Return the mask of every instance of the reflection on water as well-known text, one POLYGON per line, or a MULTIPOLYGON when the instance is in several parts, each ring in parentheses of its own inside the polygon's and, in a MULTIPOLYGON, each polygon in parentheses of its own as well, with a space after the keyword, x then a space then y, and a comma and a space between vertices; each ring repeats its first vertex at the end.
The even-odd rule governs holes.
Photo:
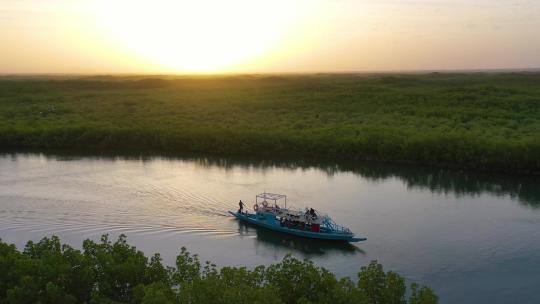
POLYGON ((507 175, 499 173, 493 174, 478 172, 470 172, 461 170, 383 163, 368 163, 364 162, 328 164, 322 162, 314 163, 302 161, 250 160, 252 161, 228 159, 195 158, 200 166, 218 166, 230 169, 237 167, 244 168, 256 167, 261 169, 274 167, 295 170, 300 167, 305 170, 315 168, 324 172, 330 176, 347 172, 351 172, 372 181, 382 181, 392 178, 398 178, 411 188, 429 189, 433 193, 454 195, 459 197, 464 195, 477 196, 483 193, 500 196, 508 195, 522 203, 534 208, 540 207, 540 189, 538 176, 513 175, 507 175))
POLYGON ((74 154, 0 153, 0 238, 22 247, 26 241, 57 234, 65 241, 79 247, 83 238, 97 239, 106 232, 114 236, 124 232, 133 244, 148 253, 161 252, 165 262, 172 264, 181 246, 219 265, 244 265, 250 267, 277 262, 287 254, 309 259, 341 276, 355 278, 358 270, 372 260, 380 260, 386 268, 403 274, 409 281, 431 285, 440 296, 442 303, 540 303, 540 295, 534 291, 540 278, 540 197, 539 177, 474 173, 452 170, 399 165, 364 163, 332 163, 282 160, 230 159, 208 157, 79 155, 74 154), (228 216, 227 210, 237 208, 238 198, 252 206, 255 194, 266 191, 288 194, 288 202, 302 208, 308 206, 329 213, 334 220, 369 240, 354 245, 310 240, 289 236, 242 224, 228 216))
MULTIPOLYGON (((433 167, 375 162, 349 162, 331 163, 323 161, 314 161, 282 159, 236 158, 166 155, 161 155, 158 159, 187 161, 195 163, 202 168, 218 167, 228 171, 239 169, 247 170, 251 169, 268 170, 278 168, 282 170, 303 170, 316 169, 330 176, 349 172, 372 181, 382 181, 397 177, 410 188, 427 189, 434 193, 459 196, 478 196, 484 193, 499 196, 507 195, 525 205, 535 208, 540 208, 540 176, 517 175, 497 173, 474 172, 455 169, 437 168, 433 167)), ((59 152, 54 153, 39 153, 40 157, 52 160, 66 161, 83 159, 116 160, 130 160, 144 162, 150 162, 156 159, 155 155, 135 154, 125 153, 121 155, 101 154, 97 156, 94 154, 90 155, 59 152)), ((26 155, 30 157, 35 157, 35 153, 17 153, 3 154, 13 159, 26 155)))
POLYGON ((330 254, 334 251, 343 253, 356 254, 356 253, 365 254, 363 250, 348 242, 342 242, 318 240, 312 240, 291 235, 287 235, 255 226, 248 223, 238 222, 238 234, 244 236, 251 236, 255 235, 261 246, 264 246, 271 250, 276 247, 279 247, 288 251, 302 253, 304 256, 309 257, 320 255, 330 254))
POLYGON ((457 170, 426 168, 415 168, 404 166, 398 168, 386 166, 378 166, 378 169, 366 168, 357 172, 366 178, 375 179, 386 179, 393 176, 397 177, 404 181, 408 187, 426 188, 435 193, 450 194, 457 196, 478 196, 484 193, 488 193, 492 195, 501 196, 509 195, 511 198, 519 200, 522 204, 537 208, 540 206, 540 187, 538 187, 538 177, 522 176, 508 176, 500 174, 492 174, 468 172, 457 170))

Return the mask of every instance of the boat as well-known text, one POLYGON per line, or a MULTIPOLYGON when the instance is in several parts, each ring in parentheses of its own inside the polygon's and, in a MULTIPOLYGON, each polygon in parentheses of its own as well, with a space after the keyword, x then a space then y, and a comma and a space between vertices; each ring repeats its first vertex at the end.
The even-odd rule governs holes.
POLYGON ((304 210, 291 208, 287 208, 286 195, 265 192, 256 195, 252 212, 241 210, 228 212, 239 220, 272 230, 297 236, 322 240, 343 241, 352 242, 365 241, 367 238, 357 237, 347 228, 337 224, 327 215, 323 215, 311 207, 304 210), (283 206, 279 206, 278 202, 284 202, 283 206))

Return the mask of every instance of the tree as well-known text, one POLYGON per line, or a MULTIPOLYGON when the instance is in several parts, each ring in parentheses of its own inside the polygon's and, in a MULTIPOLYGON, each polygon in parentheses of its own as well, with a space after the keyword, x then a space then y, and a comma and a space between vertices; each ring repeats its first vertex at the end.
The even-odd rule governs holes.
MULTIPOLYGON (((197 255, 192 255, 183 247, 177 257, 175 267, 163 267, 159 253, 149 259, 143 253, 127 243, 127 238, 123 234, 113 244, 105 234, 99 243, 89 240, 83 241, 83 252, 61 243, 58 237, 44 238, 37 243, 29 241, 21 254, 14 245, 0 243, 0 303, 90 303, 94 304, 127 303, 205 303, 230 304, 245 303, 298 304, 315 303, 338 304, 354 303, 367 304, 404 304, 406 288, 403 278, 394 272, 384 272, 382 265, 374 261, 362 268, 358 275, 358 284, 353 283, 349 278, 337 279, 334 274, 308 260, 299 260, 288 254, 281 262, 266 267, 261 265, 251 270, 244 267, 225 267, 218 269, 215 264, 208 262, 201 264, 197 255)), ((431 289, 412 283, 409 304, 436 304, 438 299, 431 289)))

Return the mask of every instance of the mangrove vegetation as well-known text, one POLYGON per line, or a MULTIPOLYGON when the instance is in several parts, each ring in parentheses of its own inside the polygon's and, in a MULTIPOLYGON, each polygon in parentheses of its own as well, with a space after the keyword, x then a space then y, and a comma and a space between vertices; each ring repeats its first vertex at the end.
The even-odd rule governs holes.
POLYGON ((37 243, 29 241, 21 253, 15 246, 0 241, 0 303, 312 303, 419 304, 433 304, 438 302, 438 298, 430 288, 413 283, 407 297, 405 279, 392 271, 385 272, 381 264, 374 261, 361 268, 356 283, 348 278, 339 279, 326 269, 318 267, 308 260, 299 260, 289 255, 276 264, 248 269, 244 267, 224 267, 219 269, 211 262, 201 263, 197 256, 182 248, 173 267, 163 265, 159 253, 149 258, 142 252, 127 243, 126 237, 122 235, 113 243, 105 234, 99 243, 85 239, 81 251, 61 243, 58 237, 44 238, 37 243))
POLYGON ((200 152, 224 155, 252 155, 279 157, 355 160, 374 160, 411 162, 441 166, 532 173, 540 173, 540 73, 494 73, 448 74, 432 73, 401 75, 335 75, 213 76, 113 77, 45 78, 0 78, 0 147, 73 149, 98 151, 123 149, 132 151, 179 152, 200 152))

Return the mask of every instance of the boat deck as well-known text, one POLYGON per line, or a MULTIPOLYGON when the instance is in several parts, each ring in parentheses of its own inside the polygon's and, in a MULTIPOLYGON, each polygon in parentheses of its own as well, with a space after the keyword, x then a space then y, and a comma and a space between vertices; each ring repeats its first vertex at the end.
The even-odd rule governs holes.
POLYGON ((367 238, 356 238, 353 234, 333 232, 326 232, 323 230, 316 232, 286 227, 281 225, 280 221, 273 216, 267 216, 250 213, 241 213, 229 211, 229 213, 236 217, 238 219, 272 230, 290 234, 303 237, 325 240, 345 241, 352 242, 364 241, 367 238))

